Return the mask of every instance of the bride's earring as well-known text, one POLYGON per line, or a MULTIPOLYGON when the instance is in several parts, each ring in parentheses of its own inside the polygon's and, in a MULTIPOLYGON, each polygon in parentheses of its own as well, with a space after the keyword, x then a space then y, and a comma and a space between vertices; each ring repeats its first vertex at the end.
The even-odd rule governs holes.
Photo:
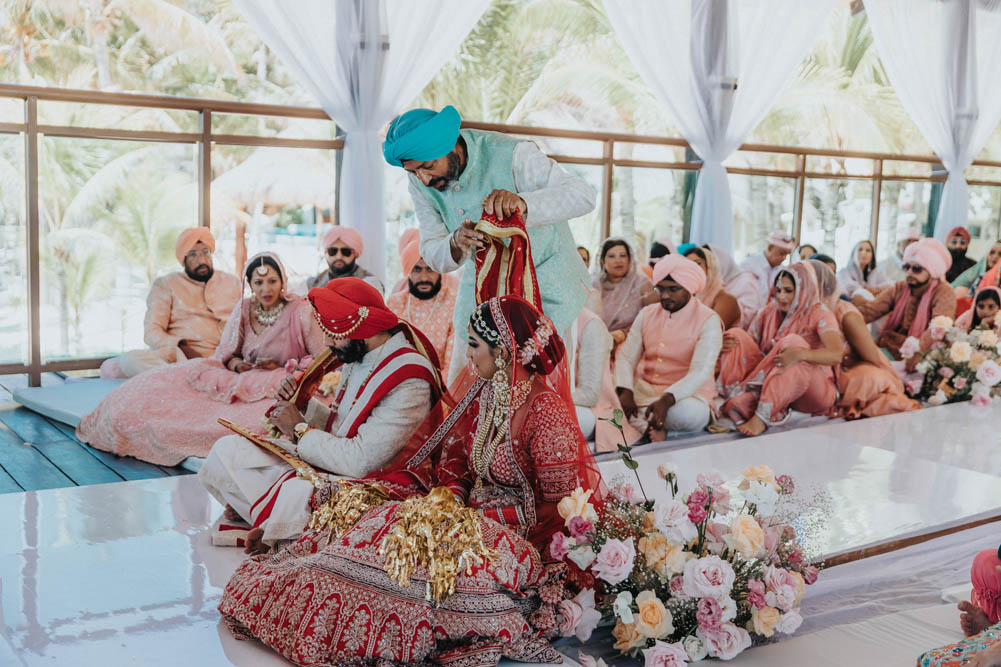
POLYGON ((496 369, 492 379, 496 391, 497 390, 509 387, 509 377, 506 371, 507 363, 506 359, 502 356, 499 356, 494 360, 496 369))

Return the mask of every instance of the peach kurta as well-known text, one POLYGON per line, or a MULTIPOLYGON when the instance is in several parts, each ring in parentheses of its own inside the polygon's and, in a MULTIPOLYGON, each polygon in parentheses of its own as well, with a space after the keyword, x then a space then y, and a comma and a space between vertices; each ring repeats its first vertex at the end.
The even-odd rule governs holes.
POLYGON ((198 357, 209 357, 215 352, 230 314, 242 296, 242 282, 236 275, 216 270, 207 282, 194 281, 183 272, 175 272, 159 278, 154 282, 147 299, 147 309, 144 321, 144 342, 161 357, 168 361, 174 361, 175 351, 181 341, 198 357))
MULTIPOLYGON (((457 294, 453 280, 446 281, 443 276, 441 291, 432 299, 422 300, 412 295, 408 289, 394 293, 386 301, 387 307, 402 319, 407 321, 421 331, 431 342, 438 356, 442 369, 449 369, 452 355, 454 335, 453 315, 457 294)), ((465 331, 460 333, 465 337, 465 331)))

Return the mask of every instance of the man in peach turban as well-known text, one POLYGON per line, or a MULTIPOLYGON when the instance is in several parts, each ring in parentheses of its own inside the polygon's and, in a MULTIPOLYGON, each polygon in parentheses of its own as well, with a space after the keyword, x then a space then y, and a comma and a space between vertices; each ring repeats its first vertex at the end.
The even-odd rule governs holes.
POLYGON ((781 266, 796 248, 797 242, 795 236, 783 231, 775 231, 768 235, 766 249, 762 252, 748 257, 741 263, 740 269, 753 273, 757 278, 758 292, 758 302, 762 304, 767 303, 772 286, 781 266))
MULTIPOLYGON (((315 319, 328 338, 330 351, 317 357, 302 377, 288 376, 279 387, 276 404, 265 414, 270 425, 282 435, 269 440, 322 472, 358 479, 392 464, 432 409, 441 410, 440 400, 445 393, 437 357, 427 338, 387 308, 380 293, 365 281, 351 277, 331 280, 325 286, 311 289, 308 297, 315 319)), ((202 484, 228 509, 212 539, 219 545, 246 546, 248 552, 260 551, 278 540, 296 538, 306 526, 313 487, 309 481, 299 479, 290 465, 241 436, 231 435, 217 440, 199 474, 202 484)))
POLYGON ((359 232, 352 228, 340 225, 334 225, 322 238, 322 245, 324 249, 324 256, 328 268, 315 276, 307 280, 307 288, 322 287, 329 281, 337 278, 352 277, 363 279, 377 289, 381 294, 384 290, 381 282, 369 272, 357 263, 364 251, 363 241, 359 232))
POLYGON ((184 270, 170 273, 155 280, 149 292, 144 323, 144 341, 149 349, 130 351, 104 362, 101 367, 101 378, 111 379, 132 377, 147 369, 187 359, 209 357, 214 353, 231 312, 242 296, 242 282, 236 275, 214 269, 212 253, 216 250, 215 239, 207 227, 194 227, 181 232, 175 244, 175 256, 184 270))
POLYGON ((408 239, 401 238, 400 253, 402 272, 404 276, 404 287, 389 297, 386 302, 388 308, 412 324, 428 337, 435 349, 444 369, 449 369, 453 349, 454 329, 452 314, 455 307, 457 285, 455 281, 448 280, 440 273, 432 270, 420 256, 420 233, 410 234, 408 239))
POLYGON ((910 244, 904 252, 902 268, 906 275, 905 279, 884 290, 873 300, 868 302, 858 296, 854 302, 867 323, 874 322, 885 315, 889 315, 876 341, 878 345, 891 353, 895 359, 900 359, 900 347, 908 337, 922 338, 926 334, 930 321, 939 316, 954 318, 956 309, 956 294, 945 278, 952 261, 950 253, 942 243, 935 239, 927 238, 910 244))
POLYGON ((695 297, 706 285, 706 275, 696 263, 678 254, 668 254, 658 261, 653 270, 653 279, 660 301, 641 310, 616 356, 615 381, 622 408, 635 426, 654 440, 664 439, 667 432, 689 432, 702 430, 709 424, 711 403, 716 396, 714 370, 722 345, 722 322, 715 312, 695 297))

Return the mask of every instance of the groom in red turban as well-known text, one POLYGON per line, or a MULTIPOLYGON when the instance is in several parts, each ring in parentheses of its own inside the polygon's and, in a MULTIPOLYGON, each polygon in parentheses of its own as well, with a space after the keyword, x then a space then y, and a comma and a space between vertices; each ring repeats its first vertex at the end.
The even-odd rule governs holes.
MULTIPOLYGON (((387 308, 378 290, 359 278, 341 278, 309 291, 308 297, 316 320, 329 339, 330 351, 319 356, 301 378, 287 377, 278 391, 278 402, 267 412, 268 423, 282 435, 271 441, 321 471, 358 479, 389 465, 445 394, 437 357, 426 337, 387 308)), ((259 552, 277 540, 295 538, 305 528, 312 485, 297 476, 290 465, 241 436, 235 434, 216 441, 199 475, 204 485, 228 510, 229 523, 218 526, 216 544, 238 544, 244 539, 248 552, 259 552)))

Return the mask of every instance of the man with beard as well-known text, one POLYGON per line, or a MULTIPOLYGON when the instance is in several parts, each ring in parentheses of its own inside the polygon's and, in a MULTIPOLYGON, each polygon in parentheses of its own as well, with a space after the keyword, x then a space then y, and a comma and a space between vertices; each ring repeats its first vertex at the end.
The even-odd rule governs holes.
POLYGON ((856 297, 853 301, 867 324, 889 315, 876 341, 878 346, 890 352, 894 359, 900 360, 900 347, 908 337, 922 338, 934 318, 940 316, 955 318, 956 298, 954 291, 944 278, 951 261, 950 253, 940 241, 928 238, 910 244, 904 252, 902 269, 906 272, 906 278, 891 288, 884 289, 873 301, 867 301, 862 297, 856 297))
POLYGON ((361 258, 364 246, 361 235, 356 230, 344 226, 336 225, 325 234, 322 239, 324 254, 328 269, 307 280, 307 288, 322 287, 330 281, 337 278, 352 277, 363 279, 382 293, 384 288, 379 280, 356 262, 361 258))
POLYGON ((427 336, 434 347, 443 368, 449 368, 453 347, 454 327, 451 315, 455 307, 456 289, 454 284, 443 280, 442 274, 432 270, 420 256, 420 237, 412 237, 400 249, 402 271, 407 280, 406 288, 395 293, 386 300, 387 307, 403 319, 411 323, 427 336))
MULTIPOLYGON (((390 464, 445 393, 437 358, 426 337, 387 308, 376 288, 357 278, 341 278, 309 291, 308 297, 315 317, 329 340, 330 352, 319 356, 302 377, 288 376, 279 388, 276 404, 266 413, 268 423, 280 436, 269 440, 323 472, 335 476, 361 478, 390 464)), ((227 508, 212 539, 216 545, 245 546, 248 554, 264 550, 278 540, 296 538, 306 526, 313 485, 281 459, 237 434, 216 440, 199 474, 202 484, 227 508)))
POLYGON ((235 275, 214 269, 212 254, 215 249, 215 240, 208 228, 197 227, 181 231, 175 246, 175 256, 184 269, 155 279, 147 299, 147 309, 144 322, 144 341, 150 349, 129 351, 118 357, 106 360, 101 367, 101 377, 107 379, 130 378, 150 368, 193 358, 204 358, 212 355, 218 345, 227 320, 242 296, 242 280, 235 275))
POLYGON ((950 284, 957 278, 967 270, 976 264, 976 261, 968 257, 967 253, 971 239, 971 234, 965 227, 957 226, 950 230, 947 236, 947 247, 952 260, 952 264, 945 277, 950 284))
POLYGON ((723 330, 720 317, 695 296, 706 286, 706 275, 696 263, 678 254, 667 254, 654 267, 653 279, 660 301, 641 310, 616 356, 615 371, 616 390, 624 412, 634 426, 653 440, 662 440, 668 432, 689 432, 703 430, 710 421, 710 406, 716 395, 714 370, 722 347, 723 330))
MULTIPOLYGON (((504 220, 520 210, 529 235, 543 309, 561 332, 566 332, 576 319, 590 291, 590 279, 579 255, 567 220, 589 213, 595 206, 596 191, 582 179, 571 176, 530 141, 495 132, 459 128, 462 120, 454 107, 447 106, 439 112, 428 109, 413 109, 392 121, 382 149, 388 164, 404 168, 409 174, 409 189, 420 226, 421 256, 432 270, 442 273, 454 272, 471 260, 476 250, 485 246, 485 239, 473 228, 484 212, 504 220)), ((475 271, 468 267, 462 276, 453 317, 454 331, 464 332, 475 303, 475 271)), ((465 335, 459 335, 448 376, 455 377, 464 363, 465 335)))

